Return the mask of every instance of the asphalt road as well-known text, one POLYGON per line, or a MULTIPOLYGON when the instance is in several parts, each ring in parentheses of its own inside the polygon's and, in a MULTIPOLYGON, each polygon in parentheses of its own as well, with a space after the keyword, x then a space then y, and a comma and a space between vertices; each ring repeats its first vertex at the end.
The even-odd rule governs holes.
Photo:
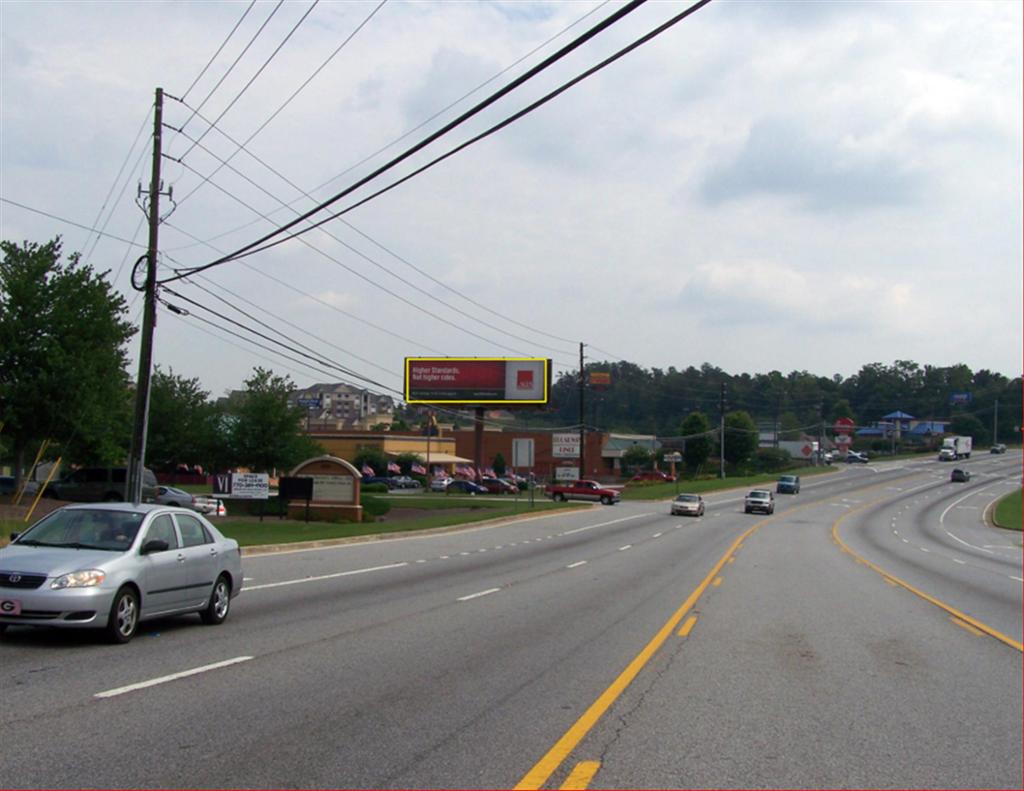
POLYGON ((982 526, 987 503, 1020 484, 1021 454, 970 459, 971 483, 950 484, 948 464, 927 461, 851 467, 805 481, 800 496, 780 496, 773 518, 742 514, 741 491, 712 496, 705 518, 669 517, 666 503, 628 503, 444 534, 246 558, 246 587, 223 627, 202 627, 194 616, 147 625, 128 647, 105 646, 88 635, 11 628, 0 643, 0 787, 272 787, 473 788, 922 787, 1021 788, 1021 535, 982 526))

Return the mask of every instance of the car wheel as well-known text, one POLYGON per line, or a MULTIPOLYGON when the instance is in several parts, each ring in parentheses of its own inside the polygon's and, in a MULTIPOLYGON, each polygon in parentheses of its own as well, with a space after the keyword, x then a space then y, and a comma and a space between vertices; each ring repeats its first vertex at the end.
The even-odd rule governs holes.
POLYGON ((566 498, 563 493, 554 493, 552 499, 557 502, 564 502, 566 498))
POLYGON ((606 496, 602 496, 600 500, 602 504, 606 505, 610 505, 611 501, 610 497, 606 496))
POLYGON ((107 628, 107 636, 112 643, 123 644, 129 642, 134 636, 137 630, 139 621, 139 599, 137 593, 129 587, 123 587, 115 595, 108 618, 107 628))
POLYGON ((215 583, 207 607, 200 614, 203 623, 209 625, 217 625, 223 623, 229 614, 231 586, 227 576, 222 574, 215 583))
POLYGON ((743 512, 747 514, 751 513, 751 509, 749 508, 745 508, 743 512))

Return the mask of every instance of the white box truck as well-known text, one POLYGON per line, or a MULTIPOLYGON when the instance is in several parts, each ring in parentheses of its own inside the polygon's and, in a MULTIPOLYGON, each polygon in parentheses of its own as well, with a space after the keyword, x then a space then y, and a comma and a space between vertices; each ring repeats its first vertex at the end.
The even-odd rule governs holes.
POLYGON ((938 459, 941 461, 949 461, 958 460, 961 458, 970 458, 972 447, 972 437, 968 436, 953 436, 944 438, 942 447, 940 451, 938 459))

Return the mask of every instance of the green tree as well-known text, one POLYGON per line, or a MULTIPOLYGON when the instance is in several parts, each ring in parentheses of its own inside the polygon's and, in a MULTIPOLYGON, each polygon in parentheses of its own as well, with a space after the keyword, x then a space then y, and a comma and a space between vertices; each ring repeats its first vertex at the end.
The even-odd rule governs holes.
POLYGON ((504 477, 507 469, 507 464, 502 454, 499 451, 495 456, 491 466, 494 470, 496 475, 499 477, 504 477))
POLYGON ((147 464, 159 470, 173 471, 179 464, 199 464, 208 470, 217 469, 219 460, 218 450, 224 443, 220 410, 209 400, 209 393, 201 389, 198 379, 187 379, 176 375, 171 371, 165 372, 156 366, 151 381, 149 424, 146 450, 147 464))
POLYGON ((950 433, 955 435, 972 436, 974 443, 982 445, 988 444, 991 439, 991 433, 977 417, 971 414, 962 414, 953 418, 948 429, 950 433))
POLYGON ((414 464, 424 465, 424 459, 420 454, 409 452, 398 454, 396 461, 399 465, 402 475, 412 475, 411 467, 414 464))
POLYGON ((744 411, 734 411, 726 414, 724 419, 725 429, 725 444, 724 453, 725 459, 729 464, 737 465, 752 457, 758 447, 758 433, 756 424, 750 415, 744 411))
POLYGON ((358 450, 350 461, 361 472, 364 464, 368 465, 374 470, 374 474, 380 476, 385 476, 387 473, 387 467, 389 460, 387 455, 384 451, 377 447, 366 447, 358 450))
POLYGON ((260 472, 289 469, 304 459, 324 453, 322 448, 298 429, 305 416, 305 410, 289 403, 289 395, 295 388, 289 377, 276 376, 270 371, 257 367, 245 383, 246 389, 239 400, 230 429, 230 444, 236 464, 260 472))
POLYGON ((46 244, 0 242, 0 419, 12 447, 17 472, 23 469, 26 453, 45 439, 57 440, 65 462, 116 463, 125 459, 130 434, 132 397, 128 382, 126 344, 136 331, 126 319, 127 305, 107 280, 107 275, 82 264, 76 252, 63 263, 59 236, 46 244))
POLYGON ((623 452, 622 463, 628 473, 632 473, 650 466, 653 458, 651 452, 645 447, 639 444, 635 444, 623 452))
POLYGON ((714 446, 713 439, 708 433, 711 429, 710 421, 703 412, 692 412, 683 422, 680 429, 681 433, 685 440, 684 455, 684 460, 688 468, 695 470, 705 463, 714 446))

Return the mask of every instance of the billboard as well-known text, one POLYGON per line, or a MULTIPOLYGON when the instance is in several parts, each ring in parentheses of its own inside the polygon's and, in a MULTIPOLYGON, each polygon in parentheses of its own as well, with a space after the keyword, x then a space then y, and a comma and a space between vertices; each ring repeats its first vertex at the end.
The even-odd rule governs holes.
POLYGON ((548 403, 551 375, 550 359, 543 358, 411 357, 405 359, 405 383, 404 398, 407 403, 444 404, 497 404, 508 406, 548 403))

